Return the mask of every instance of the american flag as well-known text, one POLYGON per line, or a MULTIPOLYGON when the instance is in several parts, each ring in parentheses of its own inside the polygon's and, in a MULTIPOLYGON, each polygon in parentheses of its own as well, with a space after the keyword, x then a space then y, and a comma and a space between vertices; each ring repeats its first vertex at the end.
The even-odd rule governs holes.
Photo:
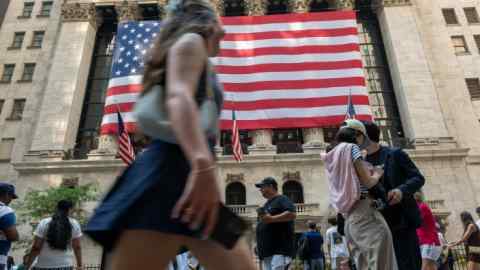
POLYGON ((117 111, 118 127, 118 142, 119 148, 118 153, 120 157, 125 164, 130 165, 135 159, 135 154, 133 146, 131 142, 129 134, 126 129, 120 112, 121 111, 117 111))
POLYGON ((232 140, 233 156, 237 162, 243 161, 243 154, 242 147, 240 139, 239 129, 237 124, 235 112, 236 111, 232 110, 232 122, 233 120, 232 127, 232 140))
MULTIPOLYGON (((355 12, 345 11, 328 12, 255 16, 229 17, 222 18, 227 34, 222 42, 219 56, 212 59, 225 90, 225 102, 221 117, 221 128, 226 131, 232 127, 231 113, 235 108, 238 125, 247 130, 282 128, 304 128, 340 125, 346 117, 350 90, 352 103, 356 113, 356 118, 360 120, 372 120, 362 64, 355 12)), ((108 89, 104 118, 102 124, 102 133, 112 133, 116 131, 117 120, 114 116, 115 106, 121 107, 128 131, 133 131, 135 121, 131 112, 141 86, 141 75, 143 71, 143 61, 152 41, 159 31, 160 23, 144 21, 123 23, 119 24, 112 74, 108 89)))
POLYGON ((347 110, 346 119, 356 119, 356 113, 354 105, 353 105, 351 93, 350 92, 348 99, 347 110))

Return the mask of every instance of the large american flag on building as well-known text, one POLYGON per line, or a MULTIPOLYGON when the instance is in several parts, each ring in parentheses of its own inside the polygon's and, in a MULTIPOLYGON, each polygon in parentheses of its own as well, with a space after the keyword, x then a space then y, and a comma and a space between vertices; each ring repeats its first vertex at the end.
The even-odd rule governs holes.
MULTIPOLYGON (((364 120, 372 119, 362 65, 355 11, 330 12, 257 16, 227 17, 222 18, 227 34, 221 45, 221 51, 218 57, 212 59, 225 90, 225 102, 221 117, 221 128, 227 130, 232 128, 232 110, 235 110, 238 126, 242 129, 264 129, 294 127, 303 128, 339 125, 345 119, 350 92, 357 119, 364 120)), ((119 24, 112 70, 112 78, 109 84, 101 133, 115 133, 117 129, 116 107, 120 106, 128 130, 133 132, 135 120, 132 114, 132 109, 141 88, 141 75, 143 71, 143 60, 160 28, 160 22, 145 21, 119 24)))

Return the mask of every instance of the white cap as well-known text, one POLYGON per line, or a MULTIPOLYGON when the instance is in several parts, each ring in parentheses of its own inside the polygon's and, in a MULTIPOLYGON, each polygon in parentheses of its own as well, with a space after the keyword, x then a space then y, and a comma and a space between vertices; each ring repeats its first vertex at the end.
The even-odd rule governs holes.
POLYGON ((347 127, 355 130, 361 132, 365 137, 369 137, 367 135, 366 129, 364 125, 361 121, 354 119, 348 119, 344 121, 344 127, 347 127))

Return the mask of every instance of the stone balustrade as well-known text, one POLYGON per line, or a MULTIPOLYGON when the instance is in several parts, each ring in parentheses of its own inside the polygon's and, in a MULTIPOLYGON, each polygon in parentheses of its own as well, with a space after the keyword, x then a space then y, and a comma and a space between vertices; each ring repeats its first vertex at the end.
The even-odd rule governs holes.
MULTIPOLYGON (((256 209, 260 207, 259 205, 227 205, 230 209, 231 210, 238 215, 245 218, 253 218, 257 216, 256 209)), ((313 204, 295 204, 297 216, 311 215, 315 215, 319 210, 319 204, 315 203, 311 203, 313 204)))

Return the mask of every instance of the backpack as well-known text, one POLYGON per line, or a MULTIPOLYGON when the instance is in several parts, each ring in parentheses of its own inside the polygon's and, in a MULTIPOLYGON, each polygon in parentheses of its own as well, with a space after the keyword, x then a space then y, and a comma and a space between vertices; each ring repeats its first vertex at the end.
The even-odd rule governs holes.
POLYGON ((310 250, 308 237, 305 234, 300 240, 299 242, 298 255, 301 260, 308 260, 310 256, 310 250))

